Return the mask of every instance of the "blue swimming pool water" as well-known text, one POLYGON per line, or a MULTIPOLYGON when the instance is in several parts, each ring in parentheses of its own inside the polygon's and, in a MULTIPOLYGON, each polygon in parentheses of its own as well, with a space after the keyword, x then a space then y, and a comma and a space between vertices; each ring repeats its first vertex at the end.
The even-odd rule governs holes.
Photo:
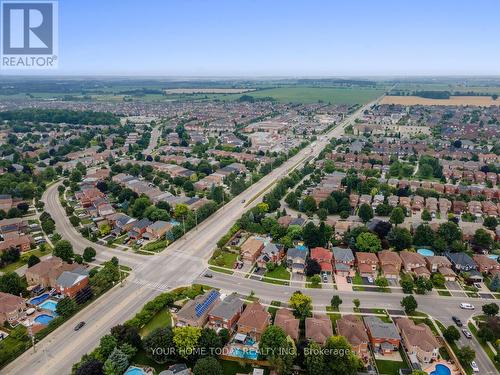
POLYGON ((45 301, 39 305, 40 308, 52 311, 52 312, 56 312, 57 302, 53 300, 47 300, 45 301))
POLYGON ((41 295, 33 298, 30 301, 31 304, 36 305, 37 305, 49 298, 49 293, 45 293, 41 295))
POLYGON ((137 367, 129 367, 126 371, 124 375, 143 375, 146 373, 143 370, 137 367))
POLYGON ((446 366, 441 364, 437 364, 436 367, 435 371, 431 372, 430 375, 450 375, 451 373, 450 369, 446 366))
POLYGON ((238 348, 233 348, 231 352, 232 356, 249 359, 256 360, 258 359, 258 355, 257 351, 253 350, 254 349, 245 350, 238 348))
POLYGON ((434 252, 431 250, 422 248, 417 250, 417 253, 425 257, 432 256, 434 256, 434 252))
POLYGON ((52 316, 46 314, 42 314, 38 316, 33 320, 37 323, 41 324, 48 325, 50 321, 54 319, 52 316))
POLYGON ((491 254, 492 255, 488 255, 488 258, 496 260, 499 258, 499 255, 491 254))

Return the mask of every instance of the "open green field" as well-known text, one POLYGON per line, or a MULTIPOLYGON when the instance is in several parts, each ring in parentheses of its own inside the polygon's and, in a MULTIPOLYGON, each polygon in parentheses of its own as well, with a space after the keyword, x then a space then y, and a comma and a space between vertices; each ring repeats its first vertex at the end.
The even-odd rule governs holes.
POLYGON ((363 88, 359 87, 353 88, 314 87, 313 87, 289 87, 265 89, 252 92, 247 94, 256 98, 271 97, 283 103, 316 103, 320 101, 333 104, 345 104, 350 105, 367 103, 375 99, 384 93, 384 88, 363 88))

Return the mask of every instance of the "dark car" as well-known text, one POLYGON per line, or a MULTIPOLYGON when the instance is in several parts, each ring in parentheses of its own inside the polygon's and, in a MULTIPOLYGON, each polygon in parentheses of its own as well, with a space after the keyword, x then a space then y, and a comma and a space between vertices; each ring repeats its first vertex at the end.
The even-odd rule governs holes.
POLYGON ((460 319, 454 316, 453 315, 452 319, 458 327, 462 327, 463 325, 463 324, 460 319))
POLYGON ((212 278, 213 276, 213 275, 209 273, 206 273, 205 275, 204 273, 204 277, 208 278, 212 278))
POLYGON ((350 276, 346 276, 346 279, 347 283, 352 283, 352 277, 350 276))
POLYGON ((77 331, 81 329, 86 323, 83 321, 79 322, 75 327, 74 330, 77 331))

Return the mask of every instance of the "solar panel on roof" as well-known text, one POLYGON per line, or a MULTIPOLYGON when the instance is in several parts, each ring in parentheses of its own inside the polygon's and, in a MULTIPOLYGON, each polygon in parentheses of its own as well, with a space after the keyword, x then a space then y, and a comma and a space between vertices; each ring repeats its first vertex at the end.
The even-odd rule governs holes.
POLYGON ((196 305, 195 308, 195 313, 197 317, 200 317, 210 306, 219 296, 219 292, 215 290, 211 290, 203 302, 196 305))

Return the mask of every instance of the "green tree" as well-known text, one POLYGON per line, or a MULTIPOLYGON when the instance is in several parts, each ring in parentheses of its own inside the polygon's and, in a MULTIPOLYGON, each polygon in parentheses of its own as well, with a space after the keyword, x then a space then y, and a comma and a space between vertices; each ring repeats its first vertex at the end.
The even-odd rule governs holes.
POLYGON ((219 362, 213 357, 207 357, 198 359, 193 369, 193 375, 223 375, 223 370, 219 362))
POLYGON ((67 262, 71 261, 74 255, 73 248, 70 242, 66 240, 60 240, 55 244, 53 254, 54 256, 58 257, 67 262))
POLYGON ((365 203, 361 205, 358 210, 358 215, 364 223, 365 223, 372 219, 373 217, 373 210, 371 206, 365 203))
POLYGON ((86 247, 83 252, 83 258, 85 261, 86 262, 90 262, 95 259, 96 253, 96 252, 94 248, 92 247, 86 247))
POLYGON ((449 343, 459 340, 461 336, 460 333, 456 327, 450 325, 450 326, 445 329, 442 333, 443 333, 443 336, 449 343))
POLYGON ((136 199, 132 205, 129 210, 131 215, 135 217, 140 219, 144 217, 145 210, 150 206, 151 206, 151 203, 148 197, 141 197, 136 199))
POLYGON ((315 341, 310 341, 304 351, 304 362, 308 375, 321 375, 325 374, 324 369, 324 358, 322 354, 322 350, 320 346, 315 341))
POLYGON ((389 282, 388 282, 387 278, 380 276, 376 278, 375 283, 379 288, 385 288, 389 286, 389 282))
POLYGON ((422 276, 420 276, 415 279, 415 292, 418 294, 424 294, 428 291, 431 291, 433 287, 432 281, 422 276))
POLYGON ((174 346, 173 337, 173 330, 169 327, 164 328, 158 328, 149 333, 143 340, 143 347, 146 353, 146 355, 158 363, 165 363, 169 360, 169 356, 167 351, 159 351, 154 349, 159 348, 170 348, 174 346))
POLYGON ((404 222, 405 216, 403 209, 400 207, 395 207, 392 211, 390 217, 390 222, 396 226, 404 222))
POLYGON ((317 212, 318 218, 322 221, 326 220, 328 215, 328 211, 326 209, 322 208, 320 208, 317 212))
POLYGON ((303 200, 302 201, 302 209, 303 211, 308 213, 312 213, 316 212, 317 208, 317 207, 315 199, 311 196, 305 196, 303 200))
POLYGON ((174 213, 175 217, 179 219, 185 218, 187 215, 189 211, 189 209, 187 205, 183 204, 178 204, 175 206, 174 213))
POLYGON ((458 226, 458 225, 453 222, 449 221, 440 225, 439 229, 438 230, 438 236, 441 238, 449 245, 454 241, 456 240, 460 240, 462 237, 461 231, 458 226))
POLYGON ((389 241, 390 245, 394 247, 398 251, 400 251, 411 247, 412 243, 412 237, 410 232, 405 228, 393 227, 389 232, 387 236, 387 240, 389 241))
POLYGON ((65 297, 57 303, 56 310, 57 314, 58 314, 65 317, 71 316, 77 309, 77 307, 76 303, 73 299, 69 297, 65 297))
POLYGON ((356 309, 359 309, 361 303, 359 299, 355 298, 357 299, 353 299, 353 301, 352 301, 356 309))
POLYGON ((406 313, 406 314, 411 315, 414 313, 418 306, 416 299, 412 296, 412 295, 404 297, 401 301, 401 305, 404 309, 406 313))
POLYGON ((96 358, 102 362, 105 362, 106 360, 116 347, 117 347, 118 343, 115 337, 109 334, 108 334, 101 337, 99 345, 95 352, 95 354, 96 358))
POLYGON ((314 288, 318 287, 321 281, 321 277, 317 274, 315 275, 314 275, 310 278, 311 284, 314 288))
POLYGON ((332 336, 327 341, 325 345, 325 352, 324 359, 325 369, 327 374, 339 374, 352 375, 356 374, 358 369, 362 366, 360 360, 353 352, 351 347, 343 336, 332 336), (338 355, 338 353, 346 353, 343 355, 338 355))
POLYGON ((429 246, 433 245, 434 241, 434 232, 431 227, 427 224, 423 223, 418 226, 417 227, 414 234, 413 241, 415 245, 420 246, 429 246))
POLYGON ((403 279, 402 277, 400 284, 405 294, 410 294, 413 292, 414 284, 413 279, 412 281, 411 277, 404 277, 403 279))
POLYGON ((482 306, 482 310, 486 316, 493 316, 497 315, 499 311, 499 307, 498 304, 494 303, 489 303, 491 304, 486 304, 482 306))
POLYGON ((493 244, 493 240, 489 233, 485 230, 481 228, 477 229, 473 237, 473 242, 477 245, 485 249, 490 249, 493 244))
POLYGON ((495 230, 498 224, 498 222, 497 218, 492 216, 489 216, 485 218, 483 224, 484 226, 491 230, 495 230))
POLYGON ((40 263, 40 258, 35 255, 30 255, 30 256, 27 263, 28 267, 29 268, 39 263, 40 263))
POLYGON ((203 328, 198 343, 198 347, 200 350, 202 356, 208 356, 212 355, 212 356, 216 355, 217 351, 223 347, 223 344, 220 337, 217 335, 216 331, 210 328, 203 328))
POLYGON ((178 355, 182 358, 187 359, 190 357, 196 347, 197 347, 198 341, 201 335, 201 328, 196 327, 185 326, 187 327, 178 327, 174 328, 173 333, 173 341, 177 350, 178 355))
POLYGON ((17 273, 13 272, 7 272, 0 276, 0 292, 12 294, 18 296, 26 292, 26 287, 25 283, 21 277, 17 273))
POLYGON ((381 250, 381 242, 378 236, 369 232, 365 232, 358 235, 356 239, 356 248, 361 251, 367 252, 371 252, 375 253, 381 250))
POLYGON ((422 220, 427 221, 431 221, 432 219, 432 217, 430 213, 427 209, 425 209, 422 211, 421 218, 422 220))
POLYGON ((129 365, 128 359, 125 353, 116 347, 106 361, 104 365, 105 375, 112 375, 121 374, 125 372, 129 365))
POLYGON ((470 346, 464 346, 456 351, 456 355, 460 362, 465 366, 470 366, 470 364, 475 358, 476 353, 475 352, 470 346))
POLYGON ((332 307, 336 310, 338 310, 340 305, 342 304, 342 300, 338 295, 334 295, 331 299, 330 303, 332 307))
POLYGON ((295 316, 301 319, 301 320, 305 320, 305 318, 310 316, 312 311, 312 299, 308 296, 299 291, 295 291, 292 295, 289 300, 290 307, 294 309, 295 316))

